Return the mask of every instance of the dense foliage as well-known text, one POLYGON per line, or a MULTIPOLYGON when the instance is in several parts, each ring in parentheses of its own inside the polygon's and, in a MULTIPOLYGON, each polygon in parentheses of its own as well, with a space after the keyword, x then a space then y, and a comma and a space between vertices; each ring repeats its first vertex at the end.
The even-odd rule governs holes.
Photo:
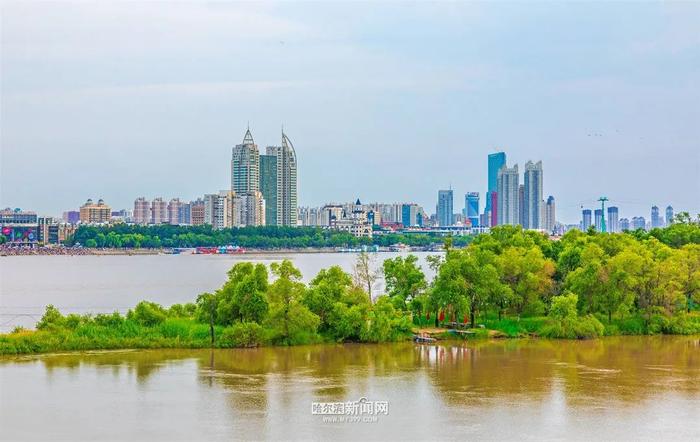
MULTIPOLYGON (((278 227, 272 226, 213 229, 210 225, 194 226, 182 226, 165 224, 149 226, 120 224, 106 226, 80 226, 66 245, 80 244, 86 247, 115 248, 205 247, 234 245, 246 248, 269 249, 344 247, 356 247, 366 245, 391 246, 397 244, 404 244, 412 246, 428 246, 442 242, 442 238, 438 235, 420 234, 376 233, 373 238, 357 238, 347 232, 311 227, 278 227)), ((470 241, 471 237, 455 237, 456 245, 465 245, 470 241)))
MULTIPOLYGON (((540 233, 511 226, 495 227, 490 234, 479 235, 466 248, 456 249, 449 239, 445 242, 446 254, 427 258, 436 276, 429 283, 415 255, 407 255, 385 260, 382 269, 386 293, 376 297, 368 293, 377 277, 373 263, 374 255, 360 253, 353 276, 336 266, 322 270, 306 285, 300 272, 288 259, 268 266, 246 262, 237 263, 228 273, 228 280, 215 293, 202 293, 195 303, 165 307, 144 300, 123 316, 118 313, 91 315, 62 314, 50 305, 34 331, 20 330, 0 337, 0 354, 89 349, 172 347, 245 347, 263 345, 291 345, 322 342, 385 342, 408 338, 416 327, 468 325, 473 328, 478 324, 507 336, 534 335, 557 338, 585 338, 618 334, 700 334, 700 223, 694 219, 647 233, 606 234, 572 231, 555 241, 540 233)), ((488 335, 487 330, 477 329, 475 336, 488 335)))

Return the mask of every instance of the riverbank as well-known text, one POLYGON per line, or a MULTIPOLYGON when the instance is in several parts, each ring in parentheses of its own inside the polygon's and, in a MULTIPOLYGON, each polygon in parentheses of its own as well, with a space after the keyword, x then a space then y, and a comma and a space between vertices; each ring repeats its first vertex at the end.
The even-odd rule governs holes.
MULTIPOLYGON (((229 326, 214 325, 213 329, 207 324, 199 322, 192 318, 180 317, 168 318, 157 324, 145 325, 133 319, 125 318, 116 313, 92 317, 75 315, 59 318, 53 313, 49 313, 55 322, 38 330, 28 330, 19 328, 11 333, 0 334, 0 355, 14 355, 52 353, 72 351, 167 349, 239 348, 289 346, 289 344, 276 342, 270 331, 255 323, 239 323, 229 326)), ((360 340, 337 341, 327 336, 318 336, 300 344, 334 344, 343 342, 370 343, 410 341, 417 336, 425 337, 438 342, 502 339, 543 339, 555 342, 559 340, 556 336, 546 336, 552 321, 548 317, 487 319, 473 329, 453 325, 436 327, 428 325, 414 326, 382 339, 366 337, 360 340)), ((632 317, 607 324, 603 335, 589 340, 615 336, 700 335, 700 313, 685 316, 682 322, 669 320, 664 323, 646 324, 644 318, 632 317)))

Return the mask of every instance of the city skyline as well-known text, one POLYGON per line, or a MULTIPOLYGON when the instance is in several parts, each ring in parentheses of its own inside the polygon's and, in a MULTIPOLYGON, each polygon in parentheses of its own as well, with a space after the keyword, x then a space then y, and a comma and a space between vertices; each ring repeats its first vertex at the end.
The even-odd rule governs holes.
POLYGON ((436 191, 451 181, 455 196, 478 190, 489 205, 485 159, 490 152, 505 150, 510 164, 523 164, 530 159, 542 160, 548 172, 544 194, 556 196, 558 217, 563 223, 577 223, 581 206, 592 206, 599 195, 607 195, 627 216, 647 214, 653 204, 700 213, 700 158, 698 65, 693 57, 699 44, 695 27, 700 9, 694 4, 608 5, 605 10, 577 5, 566 6, 461 4, 383 5, 362 13, 343 4, 316 6, 296 4, 234 5, 172 4, 167 11, 145 3, 72 4, 7 3, 2 9, 2 152, 0 205, 56 214, 79 205, 88 197, 102 198, 116 207, 130 207, 136 195, 175 195, 189 201, 208 191, 226 188, 230 147, 247 119, 255 123, 255 132, 262 139, 272 139, 284 122, 304 151, 299 170, 300 205, 310 206, 359 197, 364 201, 413 201, 432 208, 436 191), (543 22, 564 37, 562 41, 538 36, 543 22), (338 181, 326 178, 338 165, 353 164, 338 181), (95 29, 104 29, 104 39, 88 38, 95 29), (52 193, 37 185, 37 178, 51 183, 52 193), (114 54, 122 61, 117 70, 108 66, 114 54), (236 38, 244 29, 247 41, 236 38), (161 27, 151 25, 157 15, 161 27))

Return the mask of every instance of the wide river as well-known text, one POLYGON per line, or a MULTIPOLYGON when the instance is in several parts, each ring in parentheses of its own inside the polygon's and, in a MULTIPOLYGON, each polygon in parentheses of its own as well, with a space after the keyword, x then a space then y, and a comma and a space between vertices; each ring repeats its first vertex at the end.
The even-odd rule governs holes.
MULTIPOLYGON (((232 440, 236 439, 365 440, 421 439, 426 440, 700 440, 700 336, 680 337, 622 337, 585 341, 505 340, 436 345, 405 343, 377 345, 326 345, 286 348, 98 352, 0 358, 0 440, 232 440), (317 414, 338 411, 341 402, 345 415, 317 414)), ((0 257, 3 314, 15 315, 10 323, 39 314, 49 302, 68 312, 124 310, 144 298, 167 304, 190 301, 198 293, 218 287, 225 279, 225 271, 239 258, 269 262, 282 256, 185 256, 91 257, 0 257)), ((308 280, 321 268, 337 263, 350 270, 355 256, 339 254, 290 255, 308 280)))

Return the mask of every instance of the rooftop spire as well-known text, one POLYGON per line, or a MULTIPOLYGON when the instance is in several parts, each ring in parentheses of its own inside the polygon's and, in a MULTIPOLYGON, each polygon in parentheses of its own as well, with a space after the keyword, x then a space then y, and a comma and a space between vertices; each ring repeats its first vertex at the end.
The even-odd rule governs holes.
POLYGON ((254 144, 254 141, 252 135, 250 131, 249 124, 248 124, 246 132, 244 136, 243 142, 244 146, 246 144, 254 144))

